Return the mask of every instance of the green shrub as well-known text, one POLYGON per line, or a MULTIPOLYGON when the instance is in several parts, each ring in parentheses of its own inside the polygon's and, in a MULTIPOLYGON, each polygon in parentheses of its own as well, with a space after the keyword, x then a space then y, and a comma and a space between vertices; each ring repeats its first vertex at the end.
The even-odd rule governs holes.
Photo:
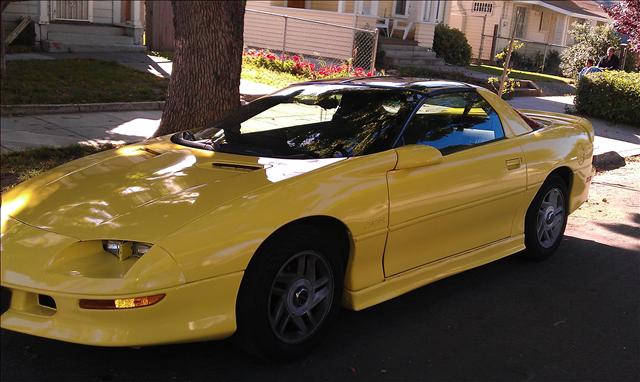
POLYGON ((576 92, 575 103, 577 111, 584 114, 605 119, 616 122, 621 122, 640 126, 640 73, 630 73, 619 71, 606 71, 599 73, 593 73, 583 77, 578 82, 576 92))
POLYGON ((569 32, 573 38, 575 43, 564 50, 561 55, 561 62, 560 67, 564 75, 571 78, 576 77, 579 72, 585 65, 587 59, 592 58, 597 64, 600 57, 605 55, 609 46, 618 47, 620 43, 620 39, 611 25, 593 26, 586 24, 574 23, 569 32))
MULTIPOLYGON (((628 51, 624 65, 624 70, 628 72, 636 72, 640 71, 640 63, 637 61, 636 56, 633 51, 628 51)), ((621 59, 623 58, 622 56, 621 59)))
POLYGON ((547 53, 547 57, 545 61, 545 64, 543 72, 548 74, 557 75, 561 75, 562 73, 560 69, 560 65, 561 61, 560 54, 557 50, 552 50, 547 53))
POLYGON ((436 26, 434 35, 433 48, 438 57, 443 58, 445 62, 453 65, 464 66, 468 66, 471 61, 471 48, 463 32, 457 29, 453 28, 441 23, 436 26))
MULTIPOLYGON (((526 55, 523 53, 516 51, 525 45, 517 40, 514 46, 518 48, 512 52, 510 63, 510 67, 517 70, 521 70, 542 73, 557 75, 562 74, 559 67, 560 63, 560 57, 558 51, 554 50, 549 50, 545 61, 543 51, 538 51, 533 54, 526 55)), ((507 46, 505 46, 501 52, 496 55, 496 61, 498 66, 503 66, 505 57, 506 57, 507 46)))

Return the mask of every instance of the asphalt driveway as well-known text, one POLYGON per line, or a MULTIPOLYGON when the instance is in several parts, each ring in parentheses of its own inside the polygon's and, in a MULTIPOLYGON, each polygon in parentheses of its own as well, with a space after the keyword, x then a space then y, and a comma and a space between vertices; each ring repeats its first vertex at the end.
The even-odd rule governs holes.
POLYGON ((640 381, 640 198, 640 161, 633 161, 623 168, 596 176, 589 202, 571 218, 566 237, 557 254, 546 262, 536 263, 524 262, 513 256, 435 283, 361 312, 344 312, 323 344, 307 357, 288 364, 267 364, 257 362, 237 351, 229 341, 163 346, 138 349, 89 347, 41 339, 5 331, 1 332, 1 373, 3 381, 315 381, 403 381, 640 381))

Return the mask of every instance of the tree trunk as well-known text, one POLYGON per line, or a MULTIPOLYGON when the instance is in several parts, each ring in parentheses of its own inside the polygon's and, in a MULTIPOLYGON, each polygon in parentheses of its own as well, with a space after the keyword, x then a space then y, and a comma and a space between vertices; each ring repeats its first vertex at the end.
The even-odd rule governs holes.
POLYGON ((245 1, 174 1, 173 6, 175 34, 175 52, 172 73, 167 94, 167 99, 159 128, 154 136, 163 135, 184 130, 209 126, 240 105, 239 87, 242 58, 245 1))

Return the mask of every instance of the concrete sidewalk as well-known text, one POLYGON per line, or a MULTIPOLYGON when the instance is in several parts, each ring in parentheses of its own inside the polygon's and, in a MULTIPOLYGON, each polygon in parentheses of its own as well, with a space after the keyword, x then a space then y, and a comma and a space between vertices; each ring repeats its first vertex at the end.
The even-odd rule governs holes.
POLYGON ((75 144, 95 144, 108 143, 119 144, 137 142, 152 136, 159 126, 162 111, 127 111, 123 112, 112 112, 38 115, 0 118, 0 149, 2 153, 23 150, 29 148, 50 146, 59 147, 75 144))
MULTIPOLYGON (((2 152, 18 151, 28 148, 49 146, 60 147, 78 143, 83 144, 111 143, 118 144, 140 141, 153 135, 158 127, 162 113, 161 111, 126 111, 118 112, 81 113, 71 114, 51 114, 0 118, 0 144, 2 152)), ((640 128, 621 124, 615 124, 598 119, 590 118, 596 132, 595 155, 613 151, 624 157, 640 154, 640 128)), ((573 102, 569 97, 522 97, 509 102, 517 108, 536 109, 563 113, 565 104, 573 102)))
MULTIPOLYGON (((640 154, 640 126, 636 127, 628 125, 611 122, 596 118, 586 117, 592 124, 594 128, 596 136, 594 143, 594 152, 596 155, 612 151, 616 152, 623 157, 626 157, 640 154)), ((574 96, 550 96, 548 97, 520 97, 510 100, 509 103, 516 108, 521 109, 530 109, 561 113, 565 113, 565 106, 572 106, 573 102, 574 96)))

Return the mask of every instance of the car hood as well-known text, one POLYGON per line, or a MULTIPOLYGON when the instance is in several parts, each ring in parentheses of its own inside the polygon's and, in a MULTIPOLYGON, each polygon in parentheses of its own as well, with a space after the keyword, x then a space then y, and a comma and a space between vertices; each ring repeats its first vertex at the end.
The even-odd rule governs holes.
POLYGON ((230 200, 241 197, 249 192, 332 163, 333 159, 313 160, 286 160, 252 157, 212 152, 176 145, 165 139, 158 139, 141 144, 127 146, 74 161, 19 185, 3 196, 2 216, 9 216, 34 227, 83 240, 96 239, 113 239, 155 242, 182 226, 230 200))

